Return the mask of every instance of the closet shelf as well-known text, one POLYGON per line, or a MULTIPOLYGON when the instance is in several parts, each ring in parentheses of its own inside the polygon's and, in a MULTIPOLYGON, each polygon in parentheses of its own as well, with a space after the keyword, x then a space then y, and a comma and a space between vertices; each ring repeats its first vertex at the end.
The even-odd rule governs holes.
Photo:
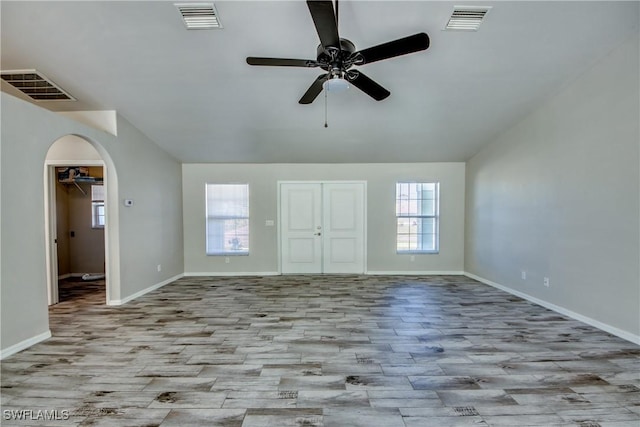
POLYGON ((70 185, 74 185, 82 194, 86 196, 87 194, 83 188, 79 185, 80 183, 97 184, 103 184, 103 178, 90 177, 86 176, 82 176, 76 178, 64 180, 59 180, 60 184, 70 185))

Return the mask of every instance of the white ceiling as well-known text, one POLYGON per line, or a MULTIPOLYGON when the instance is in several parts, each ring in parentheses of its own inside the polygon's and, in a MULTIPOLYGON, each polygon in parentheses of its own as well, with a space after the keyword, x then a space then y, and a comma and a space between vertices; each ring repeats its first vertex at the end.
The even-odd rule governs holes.
MULTIPOLYGON (((306 4, 300 1, 215 1, 224 29, 187 31, 173 1, 75 1, 15 2, 2 0, 1 6, 1 70, 37 69, 79 100, 75 102, 51 102, 38 104, 52 110, 115 110, 181 162, 398 162, 467 160, 497 134, 509 128, 638 30, 639 3, 603 1, 527 2, 340 1, 339 33, 361 49, 420 32, 428 32, 432 42, 428 50, 360 67, 362 71, 392 92, 390 97, 378 103, 354 88, 343 94, 330 94, 328 104, 329 128, 324 128, 324 94, 309 106, 297 102, 321 70, 283 67, 251 67, 245 63, 246 56, 259 56, 314 59, 319 41, 306 4), (455 4, 493 6, 478 32, 442 31, 455 4)), ((16 92, 3 81, 1 89, 12 94, 16 92)))

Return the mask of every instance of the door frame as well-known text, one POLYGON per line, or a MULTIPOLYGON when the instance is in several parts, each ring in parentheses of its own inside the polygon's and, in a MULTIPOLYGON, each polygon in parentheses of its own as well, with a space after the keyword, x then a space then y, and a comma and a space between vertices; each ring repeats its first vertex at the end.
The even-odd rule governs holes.
POLYGON ((368 262, 367 259, 367 245, 368 227, 367 218, 368 212, 367 197, 368 189, 367 189, 367 180, 277 180, 277 250, 278 274, 282 276, 282 255, 281 200, 281 192, 282 184, 363 184, 363 240, 363 274, 366 274, 368 262))
MULTIPOLYGON (((47 277, 47 285, 48 305, 58 304, 59 300, 58 277, 57 228, 57 202, 56 198, 57 184, 56 168, 67 166, 91 166, 102 167, 103 171, 103 180, 102 185, 104 186, 105 202, 107 199, 108 190, 107 183, 107 168, 105 162, 101 160, 74 161, 52 160, 45 160, 45 177, 44 181, 45 189, 45 244, 46 254, 45 254, 47 277)), ((105 303, 109 301, 110 291, 108 270, 109 272, 108 242, 107 235, 109 220, 108 215, 105 215, 105 225, 104 229, 105 237, 105 273, 106 299, 105 303)))

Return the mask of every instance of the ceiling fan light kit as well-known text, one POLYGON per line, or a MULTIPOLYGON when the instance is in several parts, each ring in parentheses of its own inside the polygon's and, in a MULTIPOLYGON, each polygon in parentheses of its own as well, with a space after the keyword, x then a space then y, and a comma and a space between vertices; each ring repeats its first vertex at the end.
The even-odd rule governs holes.
POLYGON ((336 75, 331 78, 326 80, 323 84, 323 88, 326 92, 335 93, 340 93, 347 90, 351 87, 348 82, 344 77, 340 75, 336 75))
POLYGON ((307 5, 320 40, 320 44, 317 49, 317 60, 278 58, 254 57, 247 57, 246 61, 249 65, 260 66, 281 66, 315 68, 322 68, 326 73, 319 75, 299 100, 299 104, 311 104, 322 91, 335 93, 345 91, 352 85, 359 89, 377 101, 385 99, 390 95, 389 91, 353 67, 412 53, 427 49, 430 42, 427 33, 419 33, 362 50, 358 51, 352 42, 339 36, 338 29, 338 4, 337 0, 335 10, 332 0, 307 0, 307 5))

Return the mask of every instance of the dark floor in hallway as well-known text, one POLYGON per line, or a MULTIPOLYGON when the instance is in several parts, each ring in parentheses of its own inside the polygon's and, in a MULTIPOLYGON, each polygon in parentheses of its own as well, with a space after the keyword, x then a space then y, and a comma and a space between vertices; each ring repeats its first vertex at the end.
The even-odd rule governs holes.
POLYGON ((72 302, 80 306, 95 304, 105 304, 106 296, 105 279, 93 280, 84 280, 80 277, 70 277, 58 281, 59 299, 60 303, 72 302))
POLYGON ((2 425, 160 426, 341 426, 391 427, 422 426, 594 426, 640 427, 640 347, 463 276, 275 276, 269 277, 184 278, 120 307, 106 307, 104 289, 88 293, 73 288, 66 291, 75 297, 50 308, 52 338, 2 361, 2 425), (7 414, 56 410, 58 416, 69 420, 7 420, 7 414))

